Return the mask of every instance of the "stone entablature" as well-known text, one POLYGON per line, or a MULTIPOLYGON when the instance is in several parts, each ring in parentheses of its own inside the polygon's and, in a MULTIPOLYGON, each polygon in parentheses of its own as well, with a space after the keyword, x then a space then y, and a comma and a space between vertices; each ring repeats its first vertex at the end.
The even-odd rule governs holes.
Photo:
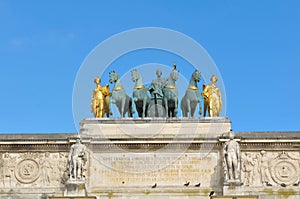
MULTIPOLYGON (((86 119, 82 121, 80 134, 83 143, 87 149, 87 160, 85 167, 86 180, 85 185, 88 196, 94 196, 104 198, 125 197, 129 198, 135 196, 141 198, 165 197, 174 196, 174 198, 207 198, 210 191, 214 190, 216 195, 258 195, 262 198, 267 197, 275 198, 275 195, 284 195, 291 198, 299 196, 300 162, 300 132, 235 132, 235 139, 239 144, 241 152, 241 180, 244 184, 234 188, 224 185, 222 148, 224 144, 228 140, 227 133, 231 127, 231 122, 226 118, 185 119, 161 120, 157 118, 153 120, 131 119, 86 119), (150 132, 147 136, 138 136, 140 129, 150 132), (159 132, 153 133, 153 129, 162 124, 159 132), (126 131, 131 128, 136 133, 126 131), (132 127, 128 128, 128 121, 132 127), (113 125, 116 127, 112 133, 113 125), (154 128, 150 129, 153 124, 154 128)), ((46 198, 50 196, 63 197, 68 176, 67 164, 70 148, 76 141, 77 134, 1 134, 0 139, 0 197, 5 199, 13 196, 21 198, 46 198)))

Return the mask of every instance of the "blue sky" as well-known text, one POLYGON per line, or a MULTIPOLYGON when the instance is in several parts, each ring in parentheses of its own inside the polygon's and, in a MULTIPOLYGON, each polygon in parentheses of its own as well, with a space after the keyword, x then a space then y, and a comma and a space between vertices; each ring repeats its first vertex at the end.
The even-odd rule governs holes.
MULTIPOLYGON (((76 132, 72 110, 72 94, 77 72, 85 59, 98 44, 115 34, 134 28, 151 27, 159 27, 171 29, 182 33, 194 39, 205 49, 214 61, 220 71, 226 90, 226 115, 231 119, 233 130, 238 131, 299 131, 299 109, 300 39, 300 2, 296 0, 242 1, 238 0, 210 1, 199 0, 179 1, 170 0, 158 1, 134 0, 122 1, 38 1, 34 0, 22 1, 13 0, 9 1, 0 0, 0 88, 0 111, 0 133, 15 133, 76 132)), ((152 62, 172 65, 173 58, 162 53, 157 57, 147 51, 144 55, 137 54, 131 62, 129 55, 124 63, 130 69, 137 64, 148 63, 152 62)), ((185 70, 180 69, 184 75, 193 73, 185 70)), ((91 81, 91 89, 94 85, 92 79, 87 81, 91 81)), ((118 63, 122 64, 122 59, 118 59, 118 63)), ((117 71, 117 66, 110 66, 117 71)))

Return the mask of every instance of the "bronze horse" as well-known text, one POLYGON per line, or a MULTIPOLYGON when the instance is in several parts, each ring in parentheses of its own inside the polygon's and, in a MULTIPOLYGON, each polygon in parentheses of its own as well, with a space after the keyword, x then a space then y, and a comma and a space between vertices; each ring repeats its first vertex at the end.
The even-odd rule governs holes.
POLYGON ((132 99, 127 95, 121 82, 119 78, 119 76, 115 71, 111 71, 109 74, 109 81, 110 83, 114 83, 114 87, 112 91, 112 103, 116 104, 116 105, 118 108, 121 118, 126 116, 124 115, 127 113, 128 113, 128 117, 132 117, 134 112, 134 111, 132 103, 132 99))

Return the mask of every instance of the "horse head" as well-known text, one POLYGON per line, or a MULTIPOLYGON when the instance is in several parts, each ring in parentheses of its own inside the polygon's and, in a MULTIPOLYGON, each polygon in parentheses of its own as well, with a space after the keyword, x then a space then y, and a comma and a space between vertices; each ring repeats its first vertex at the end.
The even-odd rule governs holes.
POLYGON ((113 70, 114 71, 109 72, 109 82, 112 83, 116 82, 119 78, 118 74, 113 70))
POLYGON ((177 81, 178 79, 179 72, 175 67, 171 73, 170 72, 170 77, 173 81, 177 81))
POLYGON ((192 73, 192 77, 196 82, 200 82, 201 78, 201 72, 199 70, 195 70, 193 74, 192 73))
POLYGON ((139 79, 140 79, 140 76, 139 72, 135 69, 134 68, 131 72, 132 81, 135 82, 139 79))

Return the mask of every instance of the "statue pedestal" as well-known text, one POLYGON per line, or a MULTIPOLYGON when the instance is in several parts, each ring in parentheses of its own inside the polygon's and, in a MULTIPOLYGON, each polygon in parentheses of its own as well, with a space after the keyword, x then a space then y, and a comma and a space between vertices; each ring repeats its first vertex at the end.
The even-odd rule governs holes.
POLYGON ((208 137, 216 139, 223 134, 228 132, 231 128, 231 121, 226 117, 206 117, 204 118, 89 118, 83 119, 81 123, 80 132, 82 137, 90 137, 95 139, 99 138, 104 139, 143 139, 172 139, 176 138, 181 139, 185 139, 189 138, 196 139, 202 139, 208 137))
POLYGON ((244 195, 243 183, 239 180, 229 180, 226 182, 224 182, 223 191, 223 195, 244 195))
POLYGON ((86 186, 85 185, 85 181, 83 180, 68 180, 65 185, 64 197, 65 196, 87 196, 86 186))

